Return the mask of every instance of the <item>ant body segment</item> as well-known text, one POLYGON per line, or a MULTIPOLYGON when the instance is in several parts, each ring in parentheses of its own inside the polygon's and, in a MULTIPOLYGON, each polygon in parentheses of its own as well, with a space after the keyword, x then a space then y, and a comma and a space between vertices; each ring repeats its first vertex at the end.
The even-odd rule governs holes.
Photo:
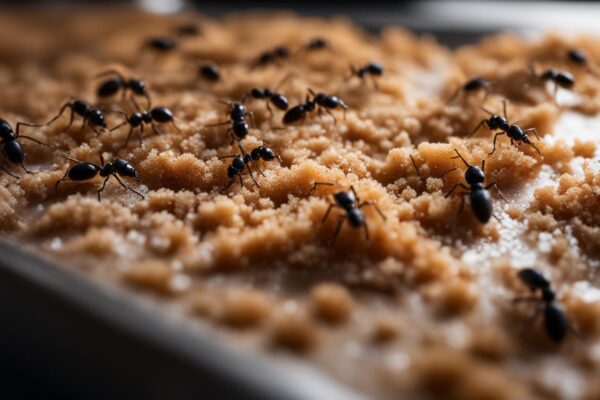
POLYGON ((64 181, 71 181, 80 182, 87 181, 99 176, 104 178, 101 188, 97 190, 98 201, 101 201, 101 194, 104 190, 107 183, 112 175, 118 181, 120 185, 144 199, 144 195, 124 183, 118 176, 132 178, 139 182, 140 179, 138 173, 130 163, 121 159, 116 159, 112 162, 105 163, 102 154, 100 155, 101 165, 89 162, 83 162, 73 158, 64 156, 68 160, 78 163, 68 168, 63 177, 56 182, 54 191, 58 191, 59 184, 64 181))
POLYGON ((273 49, 265 51, 261 53, 252 65, 251 68, 252 69, 259 67, 263 67, 276 62, 288 59, 290 57, 290 53, 289 49, 285 46, 278 46, 273 49))
POLYGON ((483 107, 479 107, 491 117, 486 119, 482 119, 473 131, 464 138, 466 139, 475 134, 482 126, 486 125, 491 132, 496 131, 493 141, 493 150, 488 155, 492 155, 496 149, 496 141, 498 136, 506 134, 511 140, 511 145, 513 145, 515 141, 527 144, 536 150, 537 153, 541 155, 539 150, 530 140, 527 132, 533 132, 539 141, 539 137, 535 128, 529 128, 524 130, 519 126, 515 124, 509 124, 506 109, 506 100, 503 100, 503 116, 495 114, 483 107))
POLYGON ((227 134, 232 136, 232 142, 237 141, 240 148, 243 152, 240 142, 242 140, 249 134, 249 126, 246 120, 246 116, 250 116, 252 120, 253 126, 256 126, 253 111, 246 111, 246 110, 243 104, 244 99, 241 101, 232 102, 226 101, 219 101, 230 106, 229 121, 227 121, 205 125, 207 127, 213 127, 227 124, 231 124, 227 132, 227 134))
POLYGON ((370 62, 358 68, 355 68, 354 65, 350 65, 351 74, 348 80, 355 76, 362 80, 364 82, 368 76, 371 80, 375 89, 379 89, 378 84, 374 77, 379 77, 383 75, 384 71, 382 64, 375 62, 370 62))
POLYGON ((575 84, 575 80, 574 76, 570 73, 566 71, 559 71, 552 68, 548 69, 540 74, 537 73, 531 64, 529 68, 532 78, 541 80, 543 82, 552 82, 554 85, 554 91, 553 95, 554 101, 556 104, 558 89, 563 88, 568 90, 572 90, 575 84))
POLYGON ((344 120, 346 115, 346 111, 348 107, 346 103, 336 96, 321 93, 315 94, 311 89, 307 89, 311 95, 307 95, 305 102, 295 106, 288 110, 283 118, 283 124, 290 124, 304 121, 307 114, 318 109, 319 113, 323 110, 333 117, 334 125, 337 121, 331 110, 342 108, 344 111, 344 120))
MULTIPOLYGON (((494 186, 503 200, 506 200, 498 188, 495 181, 484 187, 485 177, 485 160, 482 160, 481 168, 469 164, 460 154, 457 149, 454 149, 457 155, 451 159, 460 158, 467 168, 464 174, 464 178, 468 186, 458 182, 444 197, 448 198, 458 186, 466 191, 461 194, 465 195, 468 194, 473 212, 479 221, 483 223, 487 223, 493 214, 492 200, 488 190, 492 186, 494 186)), ((459 168, 454 168, 444 174, 445 175, 459 168)), ((462 210, 464 203, 464 196, 460 209, 462 210)))
POLYGON ((576 333, 570 324, 568 317, 564 310, 560 306, 556 304, 556 295, 549 282, 542 272, 535 268, 523 268, 518 273, 518 278, 530 289, 531 295, 517 297, 512 301, 515 303, 525 301, 536 302, 536 307, 534 313, 524 327, 524 332, 531 326, 543 311, 545 332, 550 339, 556 343, 561 343, 569 331, 576 333), (541 296, 536 295, 539 290, 541 296))
POLYGON ((211 63, 205 63, 200 65, 198 71, 199 75, 206 80, 213 82, 219 81, 221 77, 219 68, 217 64, 211 63))
POLYGON ((474 93, 484 89, 486 98, 489 94, 491 89, 492 83, 488 80, 484 78, 480 77, 475 78, 471 79, 466 82, 454 91, 454 93, 450 96, 446 102, 448 103, 454 100, 461 92, 467 94, 474 93))
MULTIPOLYGON (((349 222, 352 227, 357 229, 361 227, 363 228, 366 240, 368 241, 370 237, 367 223, 361 208, 365 206, 373 206, 385 222, 386 218, 374 201, 367 201, 361 202, 360 199, 353 186, 350 186, 349 190, 336 192, 333 196, 334 203, 330 203, 328 208, 321 221, 321 224, 325 222, 329 215, 331 210, 335 207, 343 210, 345 214, 338 217, 338 222, 333 236, 330 242, 330 246, 334 244, 345 220, 349 222)), ((319 185, 335 186, 335 183, 325 182, 314 182, 309 194, 313 192, 319 185)))
MULTIPOLYGON (((103 98, 110 97, 116 94, 118 92, 122 90, 124 97, 129 89, 132 95, 141 96, 145 97, 149 105, 151 103, 150 98, 145 84, 142 80, 131 78, 126 78, 119 72, 115 70, 108 70, 96 75, 99 77, 109 75, 113 75, 113 77, 102 82, 97 89, 97 96, 103 98)), ((132 96, 132 100, 135 102, 132 96)))
POLYGON ((125 117, 125 121, 110 130, 111 132, 116 130, 127 123, 130 127, 130 129, 126 141, 123 146, 124 148, 128 144, 135 128, 140 127, 139 140, 140 146, 143 146, 143 141, 144 125, 149 123, 155 134, 160 135, 161 133, 156 126, 156 123, 164 124, 169 123, 173 126, 174 129, 180 132, 180 130, 175 123, 173 112, 167 107, 160 106, 149 108, 145 111, 137 111, 128 116, 124 111, 115 111, 120 113, 125 117))
MULTIPOLYGON (((25 152, 19 139, 27 139, 39 144, 49 147, 49 145, 37 139, 20 134, 20 126, 35 126, 37 125, 21 122, 17 123, 15 132, 9 122, 0 118, 0 140, 2 140, 1 149, 1 153, 4 158, 11 163, 18 165, 27 173, 33 173, 24 166, 25 152)), ((18 177, 12 173, 2 165, 0 165, 0 169, 12 177, 18 179, 18 177)))

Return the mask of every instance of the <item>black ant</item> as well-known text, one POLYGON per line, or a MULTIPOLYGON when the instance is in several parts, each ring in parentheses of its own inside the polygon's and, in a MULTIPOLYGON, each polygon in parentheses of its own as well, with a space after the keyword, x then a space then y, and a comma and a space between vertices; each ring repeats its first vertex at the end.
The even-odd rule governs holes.
POLYGON ((380 89, 379 88, 378 84, 374 77, 379 77, 383 75, 384 71, 382 64, 375 62, 370 62, 366 64, 358 68, 358 69, 353 66, 355 65, 350 65, 351 74, 348 80, 355 76, 364 81, 368 76, 373 81, 373 85, 376 89, 380 89))
POLYGON ((494 135, 493 146, 493 150, 488 155, 492 155, 496 149, 496 140, 498 136, 505 134, 511 139, 511 146, 515 141, 527 144, 536 150, 537 153, 541 155, 539 150, 529 139, 527 132, 533 132, 539 141, 539 137, 535 128, 529 128, 524 130, 516 124, 509 124, 506 109, 506 101, 503 99, 503 112, 504 116, 500 116, 493 113, 482 107, 480 107, 483 111, 489 114, 490 118, 481 120, 474 130, 464 138, 466 139, 475 134, 484 124, 492 131, 501 131, 494 135))
POLYGON ((252 65, 251 68, 261 67, 282 60, 288 59, 290 55, 289 49, 285 46, 278 46, 273 49, 265 51, 259 55, 259 56, 252 65))
POLYGON ((446 102, 448 103, 455 99, 461 92, 466 93, 474 93, 480 90, 485 90, 485 96, 486 98, 489 94, 492 84, 489 80, 481 77, 476 77, 469 80, 459 87, 455 91, 448 99, 446 102))
POLYGON ((127 185, 118 176, 132 178, 139 182, 140 179, 138 173, 130 163, 121 159, 116 159, 112 162, 105 163, 102 153, 100 155, 101 165, 89 162, 83 162, 67 156, 62 156, 69 160, 78 163, 68 168, 63 177, 56 182, 54 191, 58 192, 58 187, 61 182, 70 180, 78 182, 87 181, 99 176, 104 178, 103 184, 97 192, 98 201, 101 201, 101 194, 104 190, 108 180, 112 175, 118 181, 120 185, 144 199, 144 195, 127 185))
POLYGON ((563 88, 568 90, 572 90, 575 84, 575 80, 574 76, 570 73, 566 71, 559 71, 552 68, 548 69, 540 74, 537 74, 533 66, 531 64, 529 68, 532 78, 541 80, 543 82, 554 82, 554 92, 553 96, 555 103, 557 99, 558 88, 563 88))
POLYGON ((290 124, 302 121, 306 118, 307 113, 315 111, 318 107, 319 114, 323 109, 334 119, 334 125, 337 121, 331 110, 338 108, 342 108, 344 111, 344 120, 346 117, 346 111, 348 107, 344 101, 335 96, 322 93, 315 94, 311 89, 307 89, 312 97, 312 99, 308 94, 304 103, 295 106, 287 111, 283 118, 283 124, 290 124))
POLYGON ((99 77, 109 75, 113 75, 113 77, 102 82, 97 89, 97 96, 103 98, 115 95, 118 91, 122 90, 125 97, 127 90, 130 90, 133 95, 140 96, 144 96, 150 105, 150 98, 145 84, 141 79, 125 78, 122 74, 115 70, 108 70, 96 75, 99 77))
POLYGON ((151 37, 145 42, 144 47, 151 49, 159 53, 165 54, 170 52, 174 50, 177 46, 177 41, 172 38, 166 37, 151 37))
POLYGON ((289 106, 288 99, 283 94, 276 92, 289 78, 292 74, 287 74, 273 89, 269 88, 252 88, 246 96, 248 96, 254 99, 262 100, 266 100, 267 108, 271 117, 273 116, 273 112, 271 108, 271 104, 281 111, 286 111, 289 106))
POLYGON ((125 117, 125 121, 111 129, 111 132, 116 130, 126 124, 129 124, 130 128, 126 141, 123 146, 123 147, 127 146, 135 128, 140 127, 139 140, 141 147, 143 143, 144 124, 150 124, 155 134, 160 135, 161 133, 156 126, 155 123, 165 124, 166 123, 170 123, 179 133, 180 130, 175 123, 173 112, 167 107, 160 106, 158 107, 149 108, 145 111, 137 111, 128 116, 124 111, 114 111, 120 113, 125 117))
POLYGON ((532 295, 516 297, 512 302, 530 301, 537 302, 534 313, 526 324, 523 331, 526 331, 535 321, 543 310, 544 313, 544 325, 547 336, 556 343, 562 342, 568 332, 576 333, 571 326, 566 313, 556 302, 556 295, 549 282, 542 272, 535 268, 523 268, 518 273, 519 278, 530 290, 532 295), (539 289, 541 296, 535 295, 539 289))
MULTIPOLYGON (((9 162, 20 166, 27 173, 33 173, 24 166, 25 152, 19 140, 22 139, 27 139, 42 145, 49 147, 49 145, 37 139, 20 134, 20 126, 37 126, 35 125, 21 122, 17 123, 15 132, 9 122, 0 118, 0 138, 2 141, 2 154, 9 162)), ((19 178, 2 165, 0 163, 0 168, 9 175, 17 179, 19 178)))
POLYGON ((219 81, 221 76, 219 66, 213 63, 207 63, 200 65, 198 71, 200 76, 208 81, 215 82, 219 81))
POLYGON ((82 117, 81 131, 85 128, 86 124, 90 126, 94 131, 98 135, 107 130, 107 124, 103 111, 90 105, 86 102, 82 100, 74 100, 64 104, 57 115, 45 124, 28 124, 28 126, 37 127, 41 127, 48 126, 61 117, 65 110, 69 108, 71 112, 69 124, 62 130, 65 131, 71 127, 73 123, 75 115, 78 115, 82 117))
POLYGON ((243 150, 239 142, 247 136, 249 132, 249 126, 246 120, 246 116, 250 116, 252 120, 253 126, 256 126, 253 111, 246 111, 246 110, 243 104, 243 100, 240 102, 230 102, 221 100, 221 102, 230 106, 230 112, 229 116, 230 120, 228 121, 205 125, 207 127, 213 127, 232 123, 226 134, 232 134, 232 143, 236 140, 238 141, 238 145, 243 152, 243 150))
MULTIPOLYGON (((234 183, 236 175, 239 179, 241 187, 244 187, 242 176, 244 169, 247 169, 251 178, 256 186, 260 187, 254 177, 249 163, 255 163, 260 160, 269 161, 276 159, 282 164, 281 157, 270 148, 263 145, 255 147, 250 153, 247 153, 242 150, 242 154, 225 156, 219 158, 222 159, 229 158, 233 158, 233 159, 227 170, 227 174, 231 181, 223 188, 221 192, 225 191, 234 183)), ((260 168, 256 167, 261 174, 261 175, 265 176, 260 168)))
MULTIPOLYGON (((470 198, 471 207, 477 219, 483 223, 487 223, 493 214, 492 200, 488 190, 492 186, 494 186, 503 200, 506 200, 498 188, 494 181, 486 186, 483 185, 485 181, 485 160, 482 160, 481 168, 469 164, 460 154, 457 149, 454 149, 457 155, 451 159, 460 158, 467 167, 464 176, 465 180, 469 186, 459 183, 454 186, 444 197, 448 198, 458 186, 465 190, 462 194, 469 194, 470 198)), ((459 168, 454 168, 444 174, 445 175, 459 168)), ((462 210, 464 203, 464 197, 460 209, 462 210)))
MULTIPOLYGON (((350 190, 337 192, 333 195, 334 203, 330 203, 328 208, 321 221, 321 224, 325 222, 332 208, 340 208, 345 211, 345 215, 338 216, 338 221, 334 235, 331 240, 330 245, 334 244, 341 229, 343 222, 347 219, 353 228, 358 228, 363 227, 365 235, 365 239, 369 241, 369 230, 363 213, 360 209, 365 206, 373 206, 385 222, 386 218, 374 201, 367 201, 361 202, 360 199, 353 186, 350 186, 350 190)), ((308 195, 320 185, 335 186, 335 183, 323 182, 315 182, 308 195)))
POLYGON ((586 71, 593 75, 597 77, 598 73, 593 69, 591 64, 586 54, 582 50, 573 48, 567 50, 567 59, 571 62, 581 67, 584 67, 586 71))

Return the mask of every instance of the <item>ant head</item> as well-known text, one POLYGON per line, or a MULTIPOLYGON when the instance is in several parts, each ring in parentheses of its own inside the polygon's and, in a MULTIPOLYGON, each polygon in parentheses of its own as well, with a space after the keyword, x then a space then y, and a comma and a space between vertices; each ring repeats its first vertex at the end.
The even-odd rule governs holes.
POLYGON ((569 60, 575 63, 583 65, 587 63, 587 58, 586 54, 582 51, 578 49, 574 48, 567 50, 567 56, 569 60))
POLYGON ((553 80, 557 78, 558 72, 554 69, 551 68, 547 70, 540 75, 540 78, 544 80, 553 80))
POLYGON ((562 71, 557 73, 555 80, 561 87, 569 88, 573 87, 575 83, 575 79, 573 75, 570 73, 566 71, 562 71))
POLYGON ((550 283, 543 274, 542 272, 535 268, 524 268, 519 271, 518 274, 519 279, 533 292, 538 289, 550 288, 550 283))
POLYGON ((549 303, 553 302, 556 298, 556 295, 554 291, 548 287, 544 287, 543 289, 542 287, 542 297, 545 302, 549 303))
POLYGON ((285 58, 289 56, 289 50, 287 47, 283 46, 278 46, 273 50, 273 54, 281 58, 285 58))
POLYGON ((465 172, 465 180, 466 180, 468 184, 472 185, 478 183, 483 183, 485 179, 485 177, 484 173, 482 169, 476 166, 469 166, 465 172))
POLYGON ((498 115, 492 115, 488 120, 488 125, 491 130, 499 129, 500 128, 508 125, 508 122, 506 118, 502 116, 498 115))
POLYGON ((88 117, 91 124, 93 126, 99 127, 106 128, 107 125, 106 122, 104 115, 101 110, 97 109, 94 108, 89 110, 88 109, 89 113, 88 117))
POLYGON ((89 111, 90 107, 85 101, 79 100, 74 100, 71 104, 72 111, 79 115, 83 116, 84 115, 89 111))
POLYGON ((375 75, 382 75, 384 70, 383 65, 377 62, 371 62, 367 64, 366 68, 370 74, 375 75))
POLYGON ((250 92, 250 96, 256 99, 258 99, 262 98, 266 96, 265 90, 258 88, 252 88, 250 92))
POLYGON ((231 111, 230 113, 231 119, 238 120, 244 117, 245 112, 245 108, 242 102, 235 102, 231 104, 231 111))
POLYGON ((309 49, 314 50, 326 48, 328 45, 327 40, 321 37, 315 37, 310 41, 306 47, 309 49))
POLYGON ((4 140, 8 140, 12 139, 16 136, 13 130, 11 125, 5 120, 4 119, 0 119, 0 139, 4 140))
POLYGON ((343 208, 347 208, 353 205, 356 201, 356 200, 355 196, 351 189, 347 191, 343 191, 335 193, 334 196, 335 201, 343 208))
POLYGON ((130 79, 128 83, 132 91, 137 95, 146 95, 146 88, 145 84, 142 80, 134 79, 130 79))

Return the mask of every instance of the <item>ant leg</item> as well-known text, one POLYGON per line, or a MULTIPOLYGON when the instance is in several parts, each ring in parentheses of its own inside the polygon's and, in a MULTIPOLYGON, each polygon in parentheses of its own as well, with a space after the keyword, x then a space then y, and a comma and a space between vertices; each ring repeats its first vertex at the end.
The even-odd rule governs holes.
POLYGON ((274 114, 270 106, 270 102, 268 99, 266 102, 266 106, 270 116, 270 119, 272 119, 274 115, 274 114))
POLYGON ((493 148, 492 152, 491 152, 487 155, 490 156, 495 152, 496 148, 496 141, 498 136, 505 134, 505 132, 500 132, 495 134, 493 142, 493 148))
POLYGON ((58 187, 61 182, 68 179, 67 177, 70 170, 70 168, 68 168, 65 172, 65 173, 62 178, 59 179, 55 184, 55 191, 57 194, 58 190, 58 187))
POLYGON ((249 115, 252 121, 252 124, 253 128, 256 128, 256 123, 255 119, 254 114, 252 111, 248 111, 243 115, 249 115))
POLYGON ((376 79, 371 75, 369 75, 369 77, 372 83, 375 90, 379 91, 380 89, 380 88, 376 79))
POLYGON ((352 184, 350 187, 350 192, 351 190, 354 195, 355 199, 355 202, 359 204, 361 203, 360 198, 358 194, 354 188, 352 184))
POLYGON ((553 100, 554 104, 558 106, 558 104, 557 97, 559 88, 558 84, 555 83, 554 86, 553 96, 553 100))
POLYGON ((19 177, 8 170, 5 166, 1 165, 0 164, 0 169, 4 171, 7 174, 12 177, 16 179, 19 179, 19 177))
POLYGON ((145 196, 131 187, 127 185, 115 174, 114 176, 121 185, 122 186, 132 192, 141 197, 141 199, 145 199, 145 196))
POLYGON ((330 242, 330 246, 332 246, 334 245, 343 224, 343 223, 347 217, 345 215, 341 215, 343 216, 338 217, 338 222, 333 236, 330 242))
POLYGON ((365 201, 358 206, 359 209, 365 206, 371 206, 377 211, 384 221, 386 221, 386 217, 385 216, 377 205, 374 201, 365 201))
POLYGON ((177 132, 181 132, 181 130, 176 124, 173 119, 170 124, 171 124, 171 125, 177 132))
POLYGON ((458 170, 457 166, 456 168, 450 169, 452 170, 447 171, 440 176, 440 178, 441 178, 450 173, 456 170, 458 170))
POLYGON ((134 128, 131 126, 126 139, 125 143, 123 144, 122 148, 125 148, 128 144, 132 136, 134 128))
POLYGON ((513 304, 524 302, 538 301, 540 299, 539 298, 533 295, 524 295, 522 296, 517 296, 512 299, 513 304))
POLYGON ((314 182, 313 187, 310 189, 309 194, 310 195, 313 191, 317 189, 317 186, 321 185, 334 186, 336 185, 334 183, 326 182, 314 182))
POLYGON ((337 120, 333 113, 330 110, 326 109, 325 108, 325 112, 326 112, 330 115, 332 116, 334 123, 334 125, 337 125, 337 120))
POLYGON ((329 206, 326 212, 321 220, 321 223, 324 223, 328 217, 332 208, 337 207, 333 204, 329 204, 329 206))
POLYGON ((528 141, 526 142, 524 142, 535 149, 537 153, 541 156, 541 152, 539 150, 532 142, 528 141))
POLYGON ((509 120, 507 112, 507 103, 506 99, 503 99, 502 102, 503 106, 503 110, 504 118, 507 120, 509 120))
POLYGON ((230 123, 232 121, 225 121, 217 123, 216 123, 204 125, 204 127, 213 127, 225 125, 230 123))
POLYGON ((264 177, 266 176, 262 170, 261 170, 257 164, 257 162, 254 163, 256 169, 258 170, 260 174, 264 177))
POLYGON ((365 222, 364 220, 363 225, 365 236, 365 240, 368 241, 369 241, 370 237, 369 232, 368 225, 366 221, 365 222))
POLYGON ((472 132, 465 137, 464 139, 467 139, 474 135, 485 123, 486 121, 486 119, 482 119, 472 132))
POLYGON ((465 197, 464 194, 461 198, 461 204, 457 213, 458 214, 459 214, 463 211, 465 202, 465 197))
POLYGON ((249 164, 246 164, 246 168, 248 169, 249 173, 250 176, 254 183, 257 187, 261 187, 260 186, 255 179, 249 164))
POLYGON ((537 132, 536 128, 530 128, 523 130, 523 133, 532 132, 534 133, 538 141, 540 140, 539 136, 537 132))
POLYGON ((110 175, 105 178, 101 187, 97 192, 97 196, 99 203, 101 200, 101 194, 104 190, 108 180, 109 180, 110 176, 110 175))
POLYGON ((470 163, 469 165, 466 160, 462 157, 456 148, 453 150, 456 152, 457 156, 449 158, 452 159, 460 158, 464 163, 467 167, 470 167, 470 163))
POLYGON ((143 147, 144 145, 144 125, 142 124, 140 128, 139 137, 139 143, 140 147, 143 147))
POLYGON ((497 191, 500 197, 507 203, 508 203, 507 199, 504 196, 500 190, 495 182, 493 182, 491 183, 485 187, 486 190, 493 186, 497 191))
POLYGON ((30 170, 27 169, 23 163, 21 163, 19 164, 24 171, 28 174, 33 174, 34 172, 30 170))
POLYGON ((21 139, 27 139, 34 142, 47 147, 51 147, 50 145, 46 143, 32 137, 24 135, 19 135, 18 138, 21 139))
MULTIPOLYGON (((74 111, 73 111, 71 103, 65 103, 57 115, 51 119, 46 123, 40 126, 47 126, 51 124, 59 118, 61 117, 64 112, 67 108, 70 108, 71 113, 70 117, 70 121, 66 128, 63 129, 65 130, 69 129, 73 122, 74 116, 74 111)), ((17 128, 17 136, 18 134, 18 126, 17 128)))
POLYGON ((153 130, 156 135, 161 135, 161 133, 158 129, 154 123, 155 122, 151 122, 151 126, 153 130))
POLYGON ((127 118, 125 121, 117 125, 109 130, 111 132, 112 132, 127 124, 128 124, 127 118))
POLYGON ((459 86, 453 93, 446 101, 445 103, 447 104, 454 100, 458 95, 461 92, 462 86, 459 86))
POLYGON ((455 184, 453 188, 445 195, 445 198, 448 198, 454 191, 457 187, 459 187, 466 190, 467 192, 471 190, 465 185, 461 183, 458 184, 455 184))
POLYGON ((421 175, 420 174, 419 170, 414 159, 412 155, 409 155, 410 158, 412 162, 413 166, 415 169, 417 176, 422 179, 421 175))
POLYGON ((229 183, 219 192, 222 193, 225 191, 234 183, 235 179, 233 177, 232 179, 230 179, 229 183))

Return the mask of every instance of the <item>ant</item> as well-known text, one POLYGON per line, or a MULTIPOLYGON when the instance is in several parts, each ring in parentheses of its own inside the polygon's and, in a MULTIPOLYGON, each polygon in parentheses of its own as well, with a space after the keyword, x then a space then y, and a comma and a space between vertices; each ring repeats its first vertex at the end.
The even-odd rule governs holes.
POLYGON ((163 54, 173 51, 177 46, 177 41, 171 38, 167 37, 151 37, 145 42, 144 47, 151 49, 159 53, 163 53, 163 54))
POLYGON ((285 46, 278 46, 273 49, 262 52, 253 64, 252 63, 251 69, 258 67, 266 66, 266 65, 282 60, 288 59, 290 55, 289 49, 285 46))
MULTIPOLYGON (((140 96, 144 96, 150 105, 150 98, 145 84, 142 80, 131 78, 125 78, 122 74, 115 70, 108 70, 96 75, 99 77, 109 75, 113 75, 113 77, 106 80, 99 85, 97 89, 97 96, 103 98, 112 96, 122 89, 124 97, 128 89, 135 95, 140 96)), ((135 102, 132 96, 132 100, 135 102)))
POLYGON ((559 71, 552 68, 545 71, 540 74, 537 74, 533 66, 531 64, 529 68, 532 78, 541 80, 543 82, 554 82, 554 101, 556 104, 557 98, 558 89, 561 88, 572 90, 575 84, 575 80, 574 76, 570 73, 566 71, 559 71))
POLYGON ((547 336, 556 343, 561 343, 569 331, 576 334, 570 323, 566 313, 560 306, 555 303, 556 295, 549 282, 542 272, 535 268, 523 268, 518 273, 518 278, 531 290, 531 295, 516 297, 512 302, 530 301, 537 302, 534 313, 524 327, 523 331, 526 331, 535 321, 543 310, 544 313, 544 325, 547 336), (539 289, 541 297, 535 295, 539 289))
POLYGON ((309 42, 304 45, 298 50, 297 54, 300 54, 304 52, 313 52, 321 50, 332 50, 329 42, 325 38, 319 37, 314 37, 309 42))
POLYGON ((482 77, 476 77, 469 80, 459 87, 455 91, 448 99, 446 102, 448 103, 455 99, 461 92, 466 93, 473 93, 481 90, 485 90, 485 99, 489 94, 492 84, 490 81, 482 77))
MULTIPOLYGON (((367 201, 361 202, 359 197, 353 186, 350 186, 349 190, 336 192, 333 196, 334 203, 330 203, 328 208, 321 221, 321 224, 325 222, 332 208, 341 208, 346 214, 338 217, 338 221, 334 235, 330 241, 330 245, 334 244, 341 229, 343 222, 347 219, 353 228, 358 228, 363 227, 365 235, 365 240, 369 241, 369 233, 368 226, 361 208, 365 206, 373 206, 385 222, 386 218, 374 201, 367 201)), ((314 182, 309 194, 316 190, 319 185, 335 186, 335 183, 325 182, 314 182)))
MULTIPOLYGON (((444 197, 448 198, 458 186, 465 190, 462 194, 469 194, 471 205, 473 212, 479 221, 483 223, 487 223, 493 214, 492 200, 488 190, 491 186, 494 186, 503 200, 507 202, 494 181, 486 186, 483 186, 485 179, 485 160, 482 160, 481 168, 469 164, 460 154, 457 149, 453 149, 458 155, 450 159, 460 158, 467 167, 464 176, 465 181, 469 186, 459 183, 454 186, 444 197)), ((444 174, 445 175, 459 168, 454 168, 444 174)), ((464 207, 464 197, 459 211, 464 207)))
POLYGON ((338 121, 330 110, 338 108, 343 108, 344 112, 344 120, 346 117, 346 111, 348 107, 344 101, 335 96, 322 93, 315 94, 311 89, 308 89, 310 96, 307 94, 305 102, 293 107, 287 111, 283 118, 283 124, 290 124, 302 121, 306 118, 307 113, 312 112, 318 107, 319 114, 323 108, 334 119, 334 125, 338 121))
POLYGON ((199 66, 199 70, 198 71, 200 76, 205 79, 212 82, 216 82, 220 80, 220 70, 217 64, 211 63, 206 63, 199 66))
POLYGON ((207 127, 211 127, 223 125, 231 123, 231 125, 226 134, 232 134, 232 143, 236 140, 238 141, 238 145, 243 152, 240 142, 242 140, 249 134, 249 127, 245 117, 249 115, 251 117, 254 128, 256 125, 253 112, 246 110, 243 104, 244 99, 240 102, 232 102, 220 100, 220 102, 230 106, 230 112, 229 116, 230 120, 228 121, 205 125, 207 127))
POLYGON ((282 94, 276 91, 289 79, 292 74, 287 74, 273 89, 267 88, 252 88, 246 96, 248 96, 254 99, 266 100, 267 108, 271 117, 273 116, 273 112, 271 108, 271 104, 281 111, 286 111, 289 106, 288 99, 282 94))
MULTIPOLYGON (((256 147, 249 153, 244 152, 241 148, 242 154, 235 155, 231 155, 220 157, 220 159, 233 158, 233 159, 227 170, 227 174, 231 181, 222 189, 221 193, 228 189, 234 182, 236 175, 239 179, 241 187, 244 187, 242 176, 244 169, 247 169, 254 183, 258 188, 260 186, 255 179, 250 167, 250 163, 255 163, 262 159, 265 161, 271 161, 275 159, 282 163, 280 156, 270 148, 262 145, 256 147)), ((265 176, 260 168, 256 167, 261 174, 261 175, 265 176)))
POLYGON ((379 88, 378 84, 374 77, 379 77, 383 75, 384 71, 382 64, 375 62, 370 62, 366 64, 358 68, 358 69, 353 66, 355 65, 350 65, 351 74, 348 80, 355 76, 364 81, 368 77, 370 77, 373 84, 374 88, 378 90, 379 88))
POLYGON ((180 133, 180 129, 175 125, 173 112, 167 107, 160 106, 158 107, 150 107, 145 111, 137 111, 128 116, 124 111, 114 111, 122 114, 125 118, 125 121, 111 129, 111 132, 116 130, 126 124, 129 124, 130 128, 126 141, 123 146, 123 147, 127 146, 135 128, 140 127, 139 140, 140 146, 143 146, 143 140, 144 124, 150 124, 155 134, 160 135, 161 133, 156 126, 155 123, 160 123, 162 124, 169 123, 180 133))
MULTIPOLYGON (((20 135, 20 126, 37 126, 35 125, 22 122, 17 123, 15 132, 9 122, 0 118, 0 138, 2 141, 2 154, 9 162, 20 166, 27 173, 33 173, 24 166, 25 152, 19 140, 22 139, 27 139, 42 145, 49 147, 49 145, 41 141, 31 137, 23 135, 20 135)), ((18 179, 18 177, 12 173, 2 165, 0 165, 0 169, 1 169, 12 177, 18 179)))
POLYGON ((474 130, 464 138, 466 139, 475 134, 483 125, 487 125, 488 129, 492 131, 501 130, 494 135, 493 146, 493 150, 487 155, 490 156, 496 151, 496 140, 498 136, 505 134, 511 139, 511 146, 515 141, 527 144, 536 150, 537 153, 541 155, 539 150, 529 139, 527 132, 533 132, 539 141, 539 137, 535 128, 529 128, 524 130, 519 126, 515 124, 509 124, 506 109, 506 100, 503 100, 503 116, 496 115, 483 107, 480 107, 483 111, 490 115, 490 118, 481 120, 474 130))
POLYGON ((567 59, 571 62, 581 67, 585 67, 585 70, 594 76, 598 76, 597 72, 593 70, 590 62, 586 54, 582 50, 573 48, 567 50, 567 59))
POLYGON ((129 177, 139 181, 140 179, 138 173, 130 163, 121 159, 116 159, 112 162, 105 163, 102 153, 100 155, 101 165, 89 162, 83 162, 67 156, 62 156, 69 160, 78 163, 68 168, 63 177, 56 182, 54 191, 58 192, 58 187, 61 182, 69 180, 78 182, 87 181, 99 176, 104 178, 103 184, 97 192, 98 201, 101 201, 101 194, 104 190, 107 182, 113 175, 120 185, 144 199, 145 196, 124 183, 119 177, 129 177))
POLYGON ((98 108, 92 106, 85 101, 76 99, 68 102, 63 105, 58 114, 45 124, 28 124, 28 126, 37 127, 41 127, 48 126, 61 117, 66 109, 70 109, 71 112, 69 124, 62 130, 64 131, 68 130, 72 125, 76 114, 82 117, 81 131, 85 128, 86 124, 90 126, 94 131, 98 135, 107 130, 107 123, 103 111, 98 108))

